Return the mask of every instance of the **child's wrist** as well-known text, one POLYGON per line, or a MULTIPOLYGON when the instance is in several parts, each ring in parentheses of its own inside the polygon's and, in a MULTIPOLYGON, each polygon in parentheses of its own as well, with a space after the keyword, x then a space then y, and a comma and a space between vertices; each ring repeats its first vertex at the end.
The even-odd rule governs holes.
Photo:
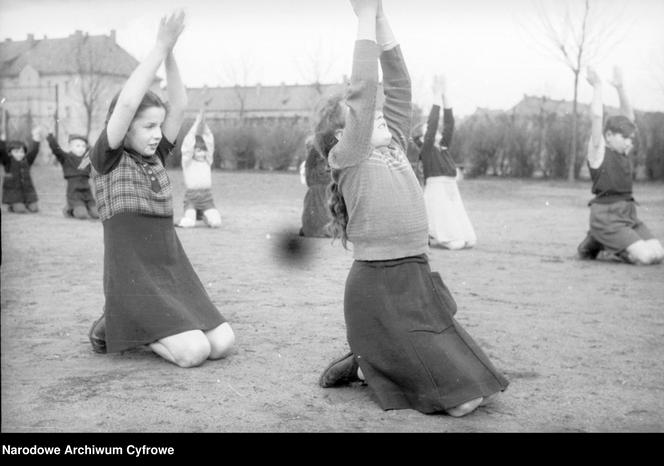
POLYGON ((168 44, 158 40, 155 44, 154 49, 156 52, 165 57, 168 55, 171 49, 168 44))

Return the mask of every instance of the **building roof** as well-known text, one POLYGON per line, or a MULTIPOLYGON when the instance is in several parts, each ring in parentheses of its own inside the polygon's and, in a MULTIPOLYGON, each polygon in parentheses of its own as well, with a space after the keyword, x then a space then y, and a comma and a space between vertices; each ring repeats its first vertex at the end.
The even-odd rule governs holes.
MULTIPOLYGON (((552 99, 544 96, 540 97, 534 96, 524 95, 523 99, 512 108, 515 113, 521 115, 538 115, 542 111, 546 114, 556 114, 560 116, 567 114, 571 114, 573 110, 573 103, 570 101, 552 99)), ((578 102, 577 107, 579 114, 587 113, 589 108, 588 104, 578 102)))
POLYGON ((109 36, 103 35, 93 36, 77 31, 66 38, 44 39, 36 39, 30 34, 26 40, 18 41, 7 39, 0 43, 0 77, 16 77, 28 64, 42 75, 78 74, 86 71, 109 75, 129 76, 139 62, 126 51, 116 43, 114 30, 109 36))
POLYGON ((275 86, 245 86, 190 88, 187 89, 189 111, 197 111, 208 101, 208 111, 240 112, 244 100, 244 112, 300 113, 307 111, 311 111, 321 98, 343 90, 345 84, 329 84, 289 85, 282 84, 275 86))

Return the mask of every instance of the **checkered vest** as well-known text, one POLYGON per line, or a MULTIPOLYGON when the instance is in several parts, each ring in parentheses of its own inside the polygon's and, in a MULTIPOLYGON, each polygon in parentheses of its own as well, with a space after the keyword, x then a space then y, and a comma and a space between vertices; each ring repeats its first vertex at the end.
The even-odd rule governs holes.
POLYGON ((151 163, 140 162, 133 158, 125 151, 116 167, 107 174, 100 174, 93 167, 91 171, 94 184, 98 210, 102 222, 120 213, 127 213, 151 216, 168 217, 173 217, 172 194, 172 187, 165 168, 158 156, 153 156, 151 163))

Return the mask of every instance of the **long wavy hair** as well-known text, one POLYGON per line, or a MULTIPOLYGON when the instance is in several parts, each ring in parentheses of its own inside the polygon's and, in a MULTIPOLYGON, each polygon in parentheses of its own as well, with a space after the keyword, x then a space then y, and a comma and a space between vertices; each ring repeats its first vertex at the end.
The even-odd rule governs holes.
MULTIPOLYGON (((316 111, 313 130, 314 136, 313 144, 315 148, 327 161, 331 150, 338 141, 334 132, 345 127, 346 111, 344 104, 344 95, 336 94, 320 102, 316 111)), ((332 180, 326 189, 328 206, 332 219, 327 225, 328 232, 335 238, 340 238, 345 249, 348 239, 346 229, 348 221, 348 214, 345 201, 339 187, 339 180, 340 170, 331 169, 332 180)))

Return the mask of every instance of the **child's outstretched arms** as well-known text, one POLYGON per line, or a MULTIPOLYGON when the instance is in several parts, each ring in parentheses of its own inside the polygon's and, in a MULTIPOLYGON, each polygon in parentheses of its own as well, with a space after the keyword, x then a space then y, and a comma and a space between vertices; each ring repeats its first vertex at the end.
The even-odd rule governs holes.
POLYGON ((202 112, 198 113, 195 120, 190 129, 185 136, 182 141, 181 148, 180 148, 182 156, 181 159, 181 165, 184 166, 188 165, 191 161, 193 156, 195 144, 195 136, 202 117, 202 112))
POLYGON ((213 163, 215 144, 214 143, 214 137, 212 132, 209 126, 205 120, 205 116, 204 115, 202 123, 203 127, 202 137, 206 145, 207 150, 206 155, 206 160, 211 167, 213 163))
POLYGON ((383 108, 384 118, 393 136, 393 140, 400 144, 404 151, 407 147, 410 131, 412 107, 412 93, 410 77, 398 44, 382 6, 382 2, 379 0, 376 21, 376 37, 381 50, 380 61, 383 74, 385 101, 383 108))
POLYGON ((172 47, 166 55, 165 62, 166 77, 168 86, 168 94, 169 110, 162 126, 162 133, 169 142, 174 142, 184 119, 184 113, 187 102, 186 90, 182 81, 177 64, 174 57, 172 47))
POLYGON ((604 140, 602 132, 603 116, 602 84, 601 79, 597 73, 593 68, 588 67, 587 72, 587 81, 593 88, 593 99, 591 105, 591 117, 592 121, 591 132, 591 137, 589 142, 587 159, 591 168, 598 168, 602 163, 604 155, 604 140))
POLYGON ((55 137, 52 132, 49 132, 46 137, 47 142, 54 156, 55 156, 59 163, 64 163, 66 154, 57 141, 55 137))
POLYGON ((620 108, 621 114, 629 119, 630 121, 635 122, 635 115, 633 109, 625 91, 622 71, 620 67, 616 66, 613 69, 613 78, 611 84, 615 87, 618 94, 620 104, 620 108))
POLYGON ((437 88, 438 92, 442 99, 443 113, 443 130, 440 142, 441 148, 449 148, 451 145, 455 124, 452 108, 451 100, 449 96, 447 81, 446 77, 443 75, 439 75, 434 78, 434 84, 437 88))
POLYGON ((346 96, 345 103, 348 108, 345 120, 345 127, 339 141, 329 153, 329 163, 332 168, 338 169, 355 165, 370 155, 378 81, 378 48, 376 44, 376 17, 378 6, 378 0, 349 0, 358 19, 358 23, 350 84, 346 96))
MULTIPOLYGON (((120 147, 143 97, 153 82, 154 78, 159 67, 171 51, 184 27, 184 13, 180 12, 174 14, 167 18, 162 18, 159 27, 155 45, 145 58, 131 74, 120 93, 116 104, 107 124, 107 131, 109 149, 115 149, 120 147)), ((168 133, 174 140, 177 133, 173 136, 172 131, 176 124, 168 124, 168 133)))
POLYGON ((422 146, 420 153, 420 156, 423 160, 432 155, 432 149, 435 142, 435 138, 439 123, 440 115, 440 105, 435 101, 441 96, 441 90, 435 75, 432 87, 433 97, 434 102, 431 106, 430 112, 427 121, 426 131, 423 137, 422 146))
POLYGON ((26 155, 26 159, 29 165, 32 165, 36 159, 37 155, 38 155, 42 138, 41 129, 40 127, 34 127, 31 131, 31 135, 32 139, 28 146, 28 151, 26 155))

